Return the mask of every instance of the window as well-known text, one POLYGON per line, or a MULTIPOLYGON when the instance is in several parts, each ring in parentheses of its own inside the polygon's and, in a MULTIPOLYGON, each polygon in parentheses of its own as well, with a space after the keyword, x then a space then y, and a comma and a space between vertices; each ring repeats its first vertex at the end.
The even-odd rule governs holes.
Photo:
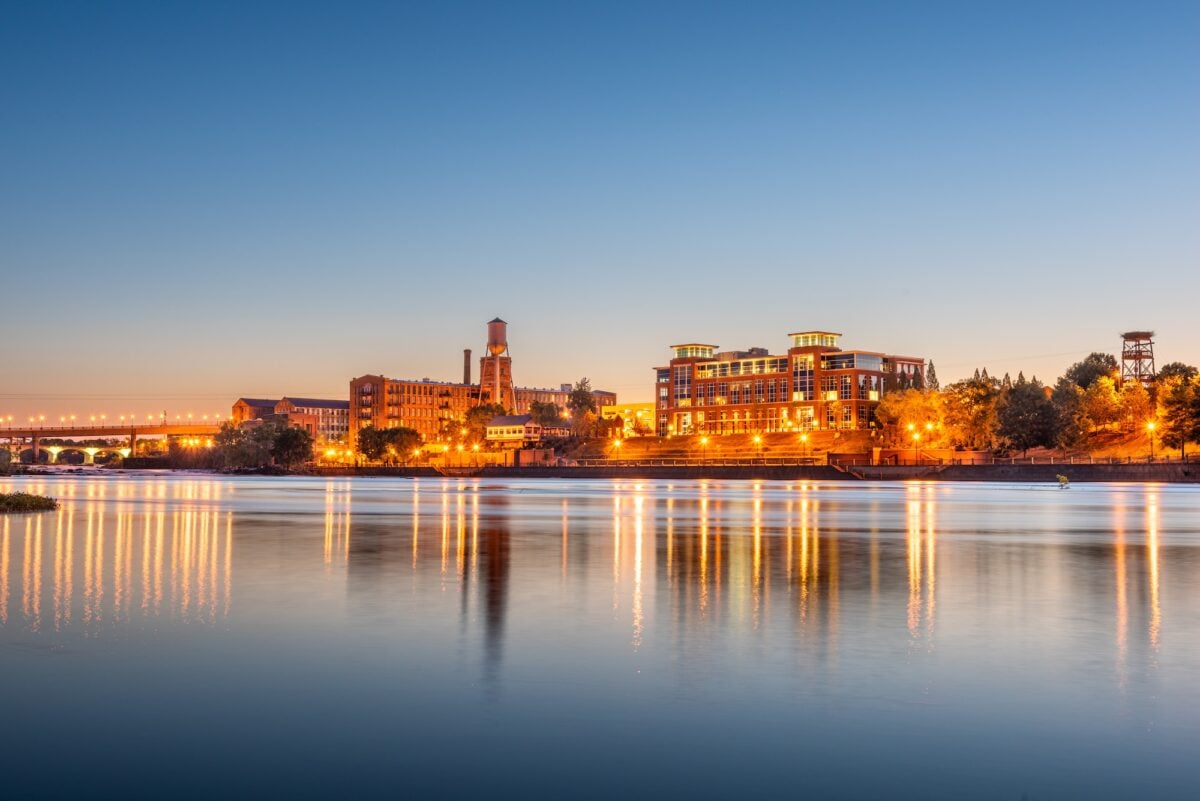
POLYGON ((800 401, 813 400, 814 384, 813 361, 811 356, 798 356, 793 360, 793 401, 800 401))
POLYGON ((682 366, 676 366, 674 369, 674 398, 677 405, 681 405, 679 401, 690 400, 691 396, 691 367, 687 365, 682 366))

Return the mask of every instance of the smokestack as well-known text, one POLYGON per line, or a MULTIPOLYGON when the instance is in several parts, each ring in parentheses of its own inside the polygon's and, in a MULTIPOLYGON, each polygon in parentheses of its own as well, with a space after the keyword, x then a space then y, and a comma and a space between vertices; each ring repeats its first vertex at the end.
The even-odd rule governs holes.
POLYGON ((464 349, 463 372, 463 384, 467 385, 471 385, 471 355, 472 351, 469 349, 464 349))

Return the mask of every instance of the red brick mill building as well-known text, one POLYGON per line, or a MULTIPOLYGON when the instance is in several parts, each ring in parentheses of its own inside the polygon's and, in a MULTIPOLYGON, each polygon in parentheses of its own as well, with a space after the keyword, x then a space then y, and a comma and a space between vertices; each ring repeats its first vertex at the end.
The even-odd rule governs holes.
POLYGON ((692 343, 671 346, 674 356, 666 367, 656 368, 656 428, 659 436, 697 434, 711 435, 840 429, 870 429, 874 423, 874 411, 886 388, 924 383, 924 359, 862 350, 843 350, 837 345, 842 334, 820 331, 791 333, 792 347, 783 355, 770 355, 765 348, 718 352, 715 345, 692 343))

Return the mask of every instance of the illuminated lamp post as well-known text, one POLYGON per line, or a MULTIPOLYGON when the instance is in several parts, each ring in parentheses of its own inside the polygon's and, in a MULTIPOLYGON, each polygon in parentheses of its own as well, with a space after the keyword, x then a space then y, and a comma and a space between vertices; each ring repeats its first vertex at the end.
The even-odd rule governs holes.
POLYGON ((918 447, 921 436, 919 432, 915 432, 912 435, 913 445, 914 464, 919 463, 918 447))
POLYGON ((800 440, 802 444, 802 451, 803 455, 807 457, 811 455, 810 449, 808 443, 809 438, 807 433, 802 433, 800 436, 800 440))
POLYGON ((762 441, 762 437, 756 434, 753 438, 753 441, 756 447, 757 451, 758 458, 761 459, 763 454, 762 441))
POLYGON ((616 458, 619 456, 622 445, 622 440, 618 438, 613 439, 612 447, 613 449, 612 458, 616 458))
POLYGON ((706 462, 707 449, 709 442, 709 438, 706 436, 701 436, 700 443, 702 447, 702 458, 701 463, 703 466, 706 462))
POLYGON ((1150 461, 1154 462, 1154 434, 1156 427, 1156 423, 1153 421, 1149 421, 1146 425, 1149 440, 1150 450, 1150 461))

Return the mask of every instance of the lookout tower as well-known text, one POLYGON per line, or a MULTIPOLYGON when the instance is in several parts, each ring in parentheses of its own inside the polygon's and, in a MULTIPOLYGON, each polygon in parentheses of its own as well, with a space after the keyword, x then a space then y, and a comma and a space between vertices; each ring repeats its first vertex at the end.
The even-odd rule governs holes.
POLYGON ((507 323, 498 317, 488 322, 487 355, 481 357, 480 382, 480 403, 499 403, 507 409, 516 409, 515 394, 511 371, 511 357, 508 350, 507 335, 507 323))
POLYGON ((1122 334, 1123 343, 1121 373, 1122 383, 1126 380, 1135 380, 1147 387, 1152 382, 1156 374, 1155 364, 1153 352, 1153 341, 1154 331, 1130 331, 1122 334))

